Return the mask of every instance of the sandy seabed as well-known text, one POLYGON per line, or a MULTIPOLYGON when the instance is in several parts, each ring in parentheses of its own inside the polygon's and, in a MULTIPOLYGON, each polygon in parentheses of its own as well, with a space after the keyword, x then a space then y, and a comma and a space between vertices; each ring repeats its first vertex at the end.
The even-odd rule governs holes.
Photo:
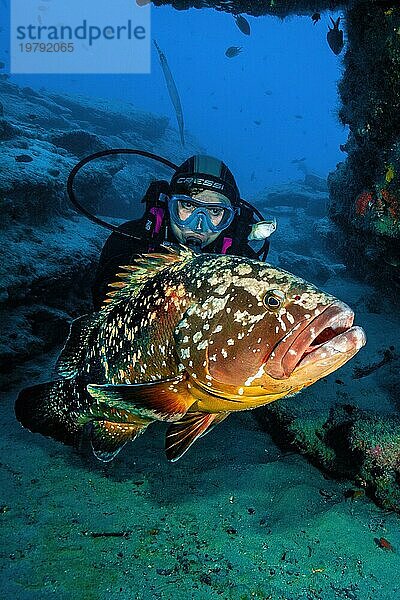
MULTIPOLYGON (((364 495, 354 501, 345 497, 353 482, 330 479, 300 455, 279 449, 258 425, 252 412, 234 414, 199 441, 176 463, 168 464, 163 451, 165 425, 154 424, 135 442, 126 446, 112 463, 105 464, 96 460, 88 449, 79 452, 21 428, 14 418, 13 403, 20 388, 49 379, 56 356, 55 352, 16 370, 14 384, 5 394, 1 405, 0 478, 1 566, 0 597, 9 600, 115 600, 184 600, 191 599, 268 600, 392 600, 400 597, 400 515, 381 509, 364 495), (378 547, 380 537, 389 540, 391 548, 378 547)), ((383 369, 361 379, 352 378, 353 368, 379 360, 385 347, 399 345, 400 317, 393 309, 385 308, 377 292, 346 277, 332 277, 323 288, 355 308, 356 323, 365 327, 369 343, 349 364, 296 396, 280 402, 301 402, 315 414, 338 402, 350 402, 362 408, 396 412, 382 385, 383 369)))
MULTIPOLYGON (((258 426, 251 412, 234 415, 198 442, 175 464, 168 463, 163 452, 164 426, 155 424, 133 444, 129 444, 111 464, 100 463, 86 451, 80 452, 22 429, 14 419, 13 404, 18 388, 7 392, 1 408, 2 433, 1 446, 1 597, 8 600, 81 599, 229 599, 312 600, 316 599, 391 600, 400 596, 399 558, 400 544, 400 515, 381 509, 365 496, 353 501, 345 497, 352 482, 329 479, 300 455, 281 451, 258 426), (392 549, 380 548, 376 541, 382 537, 390 541, 392 549)), ((362 322, 369 337, 369 354, 399 334, 395 321, 388 323, 385 313, 362 322)), ((54 354, 24 368, 24 377, 29 384, 46 379, 55 359, 54 354)), ((311 392, 315 401, 326 388, 334 389, 337 373, 287 402, 300 402, 311 392)), ((357 394, 357 380, 352 380, 350 366, 339 371, 349 394, 357 394)), ((375 384, 372 376, 362 380, 362 395, 372 396, 375 384)))

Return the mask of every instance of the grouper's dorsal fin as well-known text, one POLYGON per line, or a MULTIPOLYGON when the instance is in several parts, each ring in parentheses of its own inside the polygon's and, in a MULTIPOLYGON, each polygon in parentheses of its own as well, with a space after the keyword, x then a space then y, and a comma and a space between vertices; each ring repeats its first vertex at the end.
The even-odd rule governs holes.
POLYGON ((67 378, 72 378, 76 376, 81 365, 88 347, 90 336, 98 320, 96 312, 95 314, 84 315, 72 321, 68 338, 63 349, 60 354, 55 366, 55 374, 67 378))
POLYGON ((117 280, 109 284, 110 291, 107 294, 108 298, 104 302, 103 309, 117 301, 137 293, 144 284, 158 273, 168 268, 180 266, 197 255, 187 247, 182 245, 162 244, 162 248, 166 249, 166 253, 152 253, 142 254, 133 260, 132 265, 123 265, 119 267, 124 272, 118 272, 116 275, 117 280))

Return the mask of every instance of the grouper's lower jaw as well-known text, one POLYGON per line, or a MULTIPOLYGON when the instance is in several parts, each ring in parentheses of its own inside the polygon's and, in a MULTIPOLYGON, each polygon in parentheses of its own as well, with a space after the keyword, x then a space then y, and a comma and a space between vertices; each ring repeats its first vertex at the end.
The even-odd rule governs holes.
POLYGON ((341 333, 304 356, 292 373, 289 379, 299 381, 305 387, 338 369, 354 356, 366 343, 366 337, 364 331, 361 327, 355 326, 345 332, 341 333))
POLYGON ((324 310, 299 329, 298 335, 287 336, 279 343, 265 365, 265 373, 271 377, 278 380, 291 378, 294 373, 306 368, 319 369, 322 373, 313 380, 325 375, 325 371, 331 372, 349 360, 366 342, 365 332, 359 327, 353 327, 354 313, 346 304, 336 301, 327 306, 324 310), (338 366, 334 366, 337 362, 338 366))

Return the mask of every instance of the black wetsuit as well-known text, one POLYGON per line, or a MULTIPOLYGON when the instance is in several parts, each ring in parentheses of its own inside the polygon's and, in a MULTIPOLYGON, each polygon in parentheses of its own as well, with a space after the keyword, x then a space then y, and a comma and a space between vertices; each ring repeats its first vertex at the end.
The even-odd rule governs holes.
MULTIPOLYGON (((92 289, 93 304, 96 311, 100 309, 108 291, 108 285, 114 281, 120 266, 131 264, 137 255, 151 251, 164 251, 159 245, 165 241, 178 243, 170 229, 167 216, 165 220, 166 222, 158 235, 152 236, 146 231, 146 224, 149 216, 145 215, 140 219, 126 222, 118 228, 141 239, 127 238, 114 233, 109 236, 102 250, 92 289)), ((205 247, 204 252, 221 254, 222 248, 222 241, 224 236, 231 235, 233 241, 237 241, 226 251, 226 254, 234 254, 251 258, 258 259, 258 255, 246 242, 247 235, 238 235, 238 227, 241 223, 235 223, 235 227, 230 226, 228 230, 222 232, 215 241, 205 247)))

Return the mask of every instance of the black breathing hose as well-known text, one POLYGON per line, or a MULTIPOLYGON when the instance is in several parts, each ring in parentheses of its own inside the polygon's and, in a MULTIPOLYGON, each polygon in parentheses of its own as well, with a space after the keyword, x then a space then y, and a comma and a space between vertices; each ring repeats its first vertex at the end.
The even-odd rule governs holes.
POLYGON ((174 170, 178 169, 176 165, 167 159, 146 151, 126 148, 121 148, 119 149, 111 149, 97 152, 87 156, 81 160, 74 166, 69 175, 67 181, 67 193, 70 200, 75 209, 87 217, 93 222, 110 230, 124 237, 132 239, 141 239, 140 237, 134 236, 105 221, 94 215, 83 206, 77 199, 73 187, 74 180, 80 169, 93 160, 107 156, 119 154, 126 154, 143 156, 150 159, 158 161, 174 170))

